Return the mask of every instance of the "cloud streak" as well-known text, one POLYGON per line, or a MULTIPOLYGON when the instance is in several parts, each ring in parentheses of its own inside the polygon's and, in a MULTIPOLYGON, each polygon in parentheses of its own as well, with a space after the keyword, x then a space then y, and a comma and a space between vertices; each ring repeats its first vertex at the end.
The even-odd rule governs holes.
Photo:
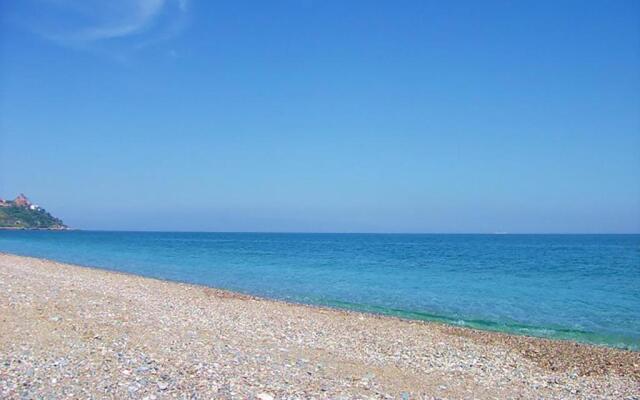
POLYGON ((188 23, 189 0, 29 0, 30 6, 21 8, 19 19, 25 26, 45 39, 64 46, 88 49, 118 49, 125 52, 134 51, 150 44, 169 39, 179 34, 188 23))
POLYGON ((164 0, 137 0, 131 14, 126 21, 113 21, 109 24, 102 26, 91 27, 79 32, 76 36, 77 40, 92 41, 123 37, 139 33, 150 25, 166 5, 164 0))

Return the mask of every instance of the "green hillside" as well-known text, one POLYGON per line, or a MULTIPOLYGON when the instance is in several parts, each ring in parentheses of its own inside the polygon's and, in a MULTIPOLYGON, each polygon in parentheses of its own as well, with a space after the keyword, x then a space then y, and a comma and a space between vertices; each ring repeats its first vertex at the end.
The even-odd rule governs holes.
POLYGON ((32 209, 30 207, 11 205, 0 207, 0 228, 36 229, 65 229, 66 227, 62 220, 54 217, 44 209, 40 208, 32 209))

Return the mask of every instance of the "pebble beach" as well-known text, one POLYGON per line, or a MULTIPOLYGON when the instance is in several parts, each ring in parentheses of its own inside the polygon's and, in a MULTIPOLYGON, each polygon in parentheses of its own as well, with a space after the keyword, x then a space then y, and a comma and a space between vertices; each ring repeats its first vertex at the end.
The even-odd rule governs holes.
POLYGON ((159 280, 21 256, 0 253, 0 399, 80 398, 94 399, 330 399, 640 399, 640 352, 475 330, 464 328, 269 300, 206 287, 159 280))

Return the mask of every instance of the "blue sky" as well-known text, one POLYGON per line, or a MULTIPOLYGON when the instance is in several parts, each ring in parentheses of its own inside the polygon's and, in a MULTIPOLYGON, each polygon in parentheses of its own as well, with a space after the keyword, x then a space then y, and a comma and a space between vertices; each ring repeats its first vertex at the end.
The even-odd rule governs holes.
POLYGON ((0 197, 11 197, 22 191, 75 228, 96 229, 245 231, 393 232, 640 232, 640 1, 431 2, 427 1, 296 1, 113 0, 27 0, 0 4, 0 197))

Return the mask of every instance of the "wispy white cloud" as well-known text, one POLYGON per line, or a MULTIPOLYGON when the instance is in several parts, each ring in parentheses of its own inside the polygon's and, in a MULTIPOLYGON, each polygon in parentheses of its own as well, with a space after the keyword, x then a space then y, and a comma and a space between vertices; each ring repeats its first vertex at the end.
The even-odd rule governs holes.
POLYGON ((116 20, 110 21, 104 25, 89 27, 73 34, 73 37, 78 40, 89 41, 117 38, 139 33, 150 25, 162 10, 165 5, 165 0, 135 0, 128 15, 123 16, 123 20, 116 20))
POLYGON ((32 7, 24 7, 20 16, 21 23, 31 30, 46 39, 66 46, 89 49, 103 49, 116 44, 121 49, 134 51, 150 44, 169 39, 179 34, 188 23, 189 0, 26 0, 31 2, 32 7))

